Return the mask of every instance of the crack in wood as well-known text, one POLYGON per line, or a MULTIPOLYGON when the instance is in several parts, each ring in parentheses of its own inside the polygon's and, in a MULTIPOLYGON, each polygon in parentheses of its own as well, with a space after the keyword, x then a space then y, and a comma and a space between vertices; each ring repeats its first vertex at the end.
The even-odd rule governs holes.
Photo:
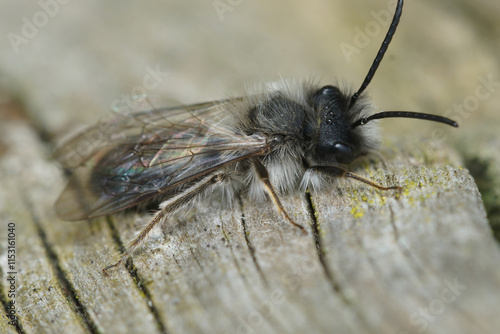
MULTIPOLYGON (((137 269, 133 263, 132 257, 129 257, 126 261, 124 265, 135 284, 134 284, 140 291, 146 300, 146 304, 148 308, 152 314, 156 322, 157 327, 160 333, 167 334, 168 332, 165 325, 161 319, 160 313, 152 299, 152 295, 151 293, 145 284, 143 284, 144 281, 138 273, 137 269)), ((121 252, 125 248, 120 238, 119 233, 114 224, 113 218, 110 216, 106 216, 106 221, 111 231, 112 238, 118 246, 121 252)))
POLYGON ((392 227, 395 239, 395 241, 398 245, 399 237, 399 232, 395 222, 395 217, 393 209, 390 203, 388 205, 390 213, 390 223, 392 227))
MULTIPOLYGON (((41 223, 34 210, 30 210, 31 215, 38 235, 46 252, 49 262, 52 267, 58 281, 61 291, 67 291, 67 294, 63 294, 66 298, 71 308, 78 316, 82 321, 83 324, 88 331, 93 334, 99 333, 96 326, 92 320, 90 315, 85 306, 80 301, 75 288, 74 287, 66 276, 63 269, 61 267, 59 259, 52 248, 42 227, 41 223)), ((28 202, 30 202, 27 198, 23 198, 23 200, 28 207, 34 207, 28 202)))
POLYGON ((221 223, 221 230, 225 239, 227 243, 227 247, 229 248, 232 260, 240 277, 244 283, 248 286, 248 281, 243 273, 240 265, 238 259, 237 261, 236 255, 233 249, 233 246, 230 240, 229 235, 224 227, 224 223, 221 223))
POLYGON ((365 328, 371 332, 371 329, 366 318, 355 305, 346 294, 341 285, 338 281, 337 278, 329 268, 325 254, 323 251, 323 242, 319 230, 319 222, 317 218, 318 214, 315 209, 311 194, 308 190, 305 193, 305 198, 308 204, 308 209, 312 222, 313 236, 319 261, 322 267, 327 280, 332 288, 338 295, 342 301, 357 317, 365 328))
POLYGON ((256 268, 258 273, 267 288, 269 284, 263 272, 262 271, 255 254, 255 249, 252 244, 249 237, 249 233, 247 230, 246 221, 244 211, 243 200, 242 202, 241 196, 238 196, 238 200, 240 205, 241 217, 241 222, 243 229, 244 238, 251 257, 254 264, 256 268))
MULTIPOLYGON (((229 248, 231 253, 231 257, 241 279, 244 285, 248 288, 247 292, 251 295, 251 298, 255 301, 263 302, 257 295, 256 295, 252 285, 243 273, 240 265, 235 255, 232 244, 231 244, 229 236, 225 229, 223 224, 221 224, 221 228, 222 232, 228 243, 229 248)), ((273 328, 280 327, 280 329, 276 332, 282 332, 284 331, 282 327, 274 321, 274 318, 270 318, 268 322, 273 328)), ((267 283, 264 276, 263 281, 267 283)))
POLYGON ((158 330, 161 332, 159 333, 167 334, 168 332, 165 325, 161 319, 159 310, 156 308, 155 304, 152 299, 152 295, 151 293, 145 284, 143 284, 143 280, 138 273, 137 268, 133 264, 132 259, 125 264, 127 270, 129 273, 138 289, 142 292, 146 300, 146 304, 153 316, 156 322, 158 330))
MULTIPOLYGON (((9 301, 5 292, 3 288, 3 284, 0 284, 0 301, 1 303, 6 316, 9 320, 9 310, 8 305, 9 301)), ((13 326, 15 329, 19 334, 25 334, 18 317, 16 323, 15 321, 15 326, 13 326)), ((4 274, 2 270, 2 267, 0 265, 0 277, 5 278, 4 274)))
POLYGON ((319 223, 317 219, 317 213, 314 207, 311 194, 306 190, 305 197, 308 205, 308 209, 312 222, 313 235, 317 253, 319 261, 323 269, 323 271, 329 283, 336 293, 341 293, 341 288, 335 276, 331 272, 327 263, 323 249, 322 241, 320 236, 319 229, 319 223))

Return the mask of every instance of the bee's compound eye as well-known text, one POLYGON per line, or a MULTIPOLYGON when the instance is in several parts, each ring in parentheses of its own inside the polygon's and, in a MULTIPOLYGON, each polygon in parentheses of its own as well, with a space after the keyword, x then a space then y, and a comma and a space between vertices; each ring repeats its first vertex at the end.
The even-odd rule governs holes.
POLYGON ((349 164, 355 159, 352 149, 347 145, 343 143, 339 142, 334 145, 333 150, 335 157, 336 161, 337 161, 344 164, 349 164))

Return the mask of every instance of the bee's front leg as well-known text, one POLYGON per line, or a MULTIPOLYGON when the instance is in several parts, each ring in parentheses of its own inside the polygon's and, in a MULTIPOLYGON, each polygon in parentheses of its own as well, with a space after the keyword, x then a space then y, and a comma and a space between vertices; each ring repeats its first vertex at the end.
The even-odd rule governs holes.
POLYGON ((273 202, 278 209, 279 212, 293 225, 299 228, 304 234, 308 234, 307 233, 306 229, 301 225, 294 222, 289 216, 285 210, 277 195, 275 190, 271 183, 269 178, 269 174, 266 168, 259 159, 255 158, 251 160, 259 178, 263 182, 266 191, 273 202))
POLYGON ((378 184, 370 180, 356 174, 350 172, 338 167, 330 166, 315 166, 307 168, 307 173, 312 173, 323 174, 332 177, 345 177, 354 179, 362 182, 376 188, 380 190, 399 190, 403 189, 399 186, 392 186, 386 187, 378 184))

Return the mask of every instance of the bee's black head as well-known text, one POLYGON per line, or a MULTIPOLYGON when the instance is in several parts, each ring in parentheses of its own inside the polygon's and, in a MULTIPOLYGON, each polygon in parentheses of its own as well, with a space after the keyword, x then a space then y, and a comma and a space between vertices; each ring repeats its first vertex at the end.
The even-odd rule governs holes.
POLYGON ((309 142, 309 156, 316 164, 333 163, 349 164, 357 157, 365 154, 374 148, 374 138, 370 137, 370 133, 365 125, 373 120, 385 118, 398 117, 422 119, 443 123, 457 127, 457 123, 447 118, 430 114, 402 111, 383 111, 367 117, 369 107, 364 101, 363 93, 371 81, 385 54, 399 23, 403 6, 403 0, 398 0, 395 13, 392 22, 382 44, 360 88, 352 95, 344 93, 335 86, 325 86, 310 93, 309 100, 310 107, 314 108, 314 119, 308 119, 303 127, 304 138, 309 142))
POLYGON ((316 111, 316 115, 320 117, 316 122, 315 146, 314 148, 317 159, 323 161, 336 162, 344 164, 350 164, 356 157, 356 153, 357 149, 353 140, 348 112, 350 96, 344 94, 336 87, 328 85, 321 88, 314 93, 312 100, 313 107, 316 111))
POLYGON ((336 87, 332 86, 325 86, 312 93, 311 103, 316 116, 320 118, 312 121, 316 123, 304 128, 307 137, 308 130, 312 136, 313 156, 318 163, 327 163, 334 162, 344 164, 349 164, 358 156, 365 153, 368 139, 363 136, 359 129, 355 129, 358 125, 360 119, 368 119, 364 116, 366 109, 361 98, 364 91, 373 77, 391 41, 399 21, 402 12, 403 0, 398 0, 397 7, 392 22, 376 57, 364 81, 358 91, 352 95, 345 94, 336 87))

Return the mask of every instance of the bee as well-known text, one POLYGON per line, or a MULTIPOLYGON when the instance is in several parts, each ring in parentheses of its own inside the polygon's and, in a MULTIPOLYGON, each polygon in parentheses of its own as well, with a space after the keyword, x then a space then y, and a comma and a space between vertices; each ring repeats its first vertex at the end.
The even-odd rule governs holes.
POLYGON ((128 245, 118 262, 104 268, 104 272, 123 263, 146 237, 153 227, 163 222, 181 209, 187 207, 208 196, 219 196, 231 204, 240 193, 256 200, 268 198, 287 221, 305 233, 304 227, 294 222, 287 213, 280 200, 280 195, 308 189, 318 190, 325 186, 331 178, 351 178, 382 190, 399 189, 398 185, 385 187, 348 171, 346 167, 359 157, 368 154, 378 147, 377 133, 374 120, 393 117, 413 118, 439 122, 457 127, 457 122, 440 116, 406 111, 386 111, 373 113, 368 97, 364 93, 382 60, 399 23, 404 1, 399 0, 390 26, 376 57, 361 86, 353 95, 332 85, 320 86, 313 83, 282 82, 269 84, 242 97, 184 106, 162 108, 116 116, 107 122, 101 122, 72 138, 55 152, 55 159, 73 172, 66 187, 55 204, 55 211, 61 219, 70 221, 83 220, 111 214, 152 201, 161 204, 150 222, 128 245))

